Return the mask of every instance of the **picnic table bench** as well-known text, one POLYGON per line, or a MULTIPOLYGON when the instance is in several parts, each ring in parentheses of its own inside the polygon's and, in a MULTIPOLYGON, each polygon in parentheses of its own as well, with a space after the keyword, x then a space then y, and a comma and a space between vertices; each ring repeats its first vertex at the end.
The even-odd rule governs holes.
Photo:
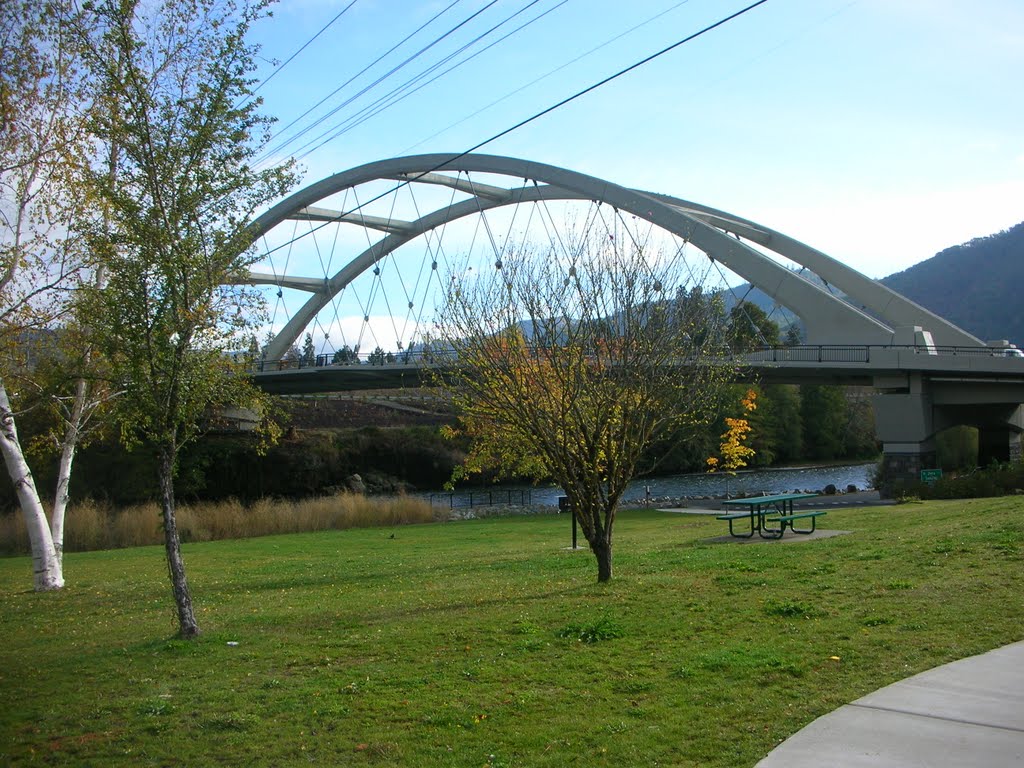
POLYGON ((818 494, 794 493, 726 500, 722 503, 729 511, 716 517, 720 520, 728 521, 730 535, 739 538, 751 538, 756 531, 762 538, 773 539, 782 537, 787 527, 795 534, 812 534, 816 529, 816 519, 827 512, 815 510, 803 512, 794 510, 793 501, 801 499, 814 498, 818 494), (749 531, 737 531, 734 526, 736 520, 747 520, 749 524, 749 531), (810 519, 810 529, 799 529, 794 526, 794 520, 810 519), (743 508, 744 511, 730 511, 734 508, 743 508), (778 528, 771 525, 778 524, 778 528))

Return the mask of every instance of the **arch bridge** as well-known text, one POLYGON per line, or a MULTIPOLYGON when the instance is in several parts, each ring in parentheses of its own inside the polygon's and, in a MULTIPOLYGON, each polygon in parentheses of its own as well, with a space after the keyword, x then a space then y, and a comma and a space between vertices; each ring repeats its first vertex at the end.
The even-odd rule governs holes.
POLYGON ((1004 459, 1019 456, 1024 422, 1024 358, 1007 356, 1005 345, 989 346, 971 334, 816 249, 761 224, 689 200, 631 188, 555 166, 502 156, 429 154, 373 162, 321 179, 283 200, 253 222, 262 258, 242 282, 265 288, 272 311, 263 354, 268 370, 256 375, 263 387, 284 392, 358 388, 360 380, 373 378, 371 386, 400 381, 414 350, 429 336, 432 307, 447 271, 500 269, 503 259, 530 252, 525 243, 539 241, 553 254, 564 248, 566 222, 611 241, 669 248, 683 258, 696 282, 715 282, 725 291, 740 278, 770 297, 781 315, 800 317, 808 346, 787 350, 764 350, 747 361, 763 375, 793 381, 815 378, 875 386, 876 428, 892 471, 907 475, 934 465, 934 434, 950 425, 971 424, 980 428, 983 456, 1004 459), (338 365, 363 358, 371 346, 380 365, 371 378, 365 365, 338 365), (294 349, 305 338, 304 353, 294 349))

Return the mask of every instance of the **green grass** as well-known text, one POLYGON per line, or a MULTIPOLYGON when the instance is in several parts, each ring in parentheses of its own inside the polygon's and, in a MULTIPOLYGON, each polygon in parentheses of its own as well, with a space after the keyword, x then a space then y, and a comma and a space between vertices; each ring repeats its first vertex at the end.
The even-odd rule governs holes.
POLYGON ((854 531, 851 535, 797 544, 709 545, 701 540, 723 533, 723 524, 712 519, 653 512, 624 512, 617 526, 614 580, 598 586, 593 556, 564 550, 570 535, 565 517, 532 517, 316 533, 186 545, 185 554, 204 636, 192 643, 171 639, 175 626, 162 551, 155 547, 68 555, 66 590, 55 594, 29 593, 30 567, 26 558, 0 560, 0 692, 0 764, 36 765, 623 766, 750 766, 809 721, 865 693, 925 669, 1023 638, 1024 516, 1018 498, 830 511, 824 527, 854 531))

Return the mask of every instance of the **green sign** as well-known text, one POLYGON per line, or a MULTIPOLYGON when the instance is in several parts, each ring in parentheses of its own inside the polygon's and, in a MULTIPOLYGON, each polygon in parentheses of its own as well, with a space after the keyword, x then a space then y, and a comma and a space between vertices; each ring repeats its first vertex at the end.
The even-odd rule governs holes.
POLYGON ((920 476, 921 482, 930 485, 934 485, 942 476, 942 469, 926 469, 920 471, 920 476))

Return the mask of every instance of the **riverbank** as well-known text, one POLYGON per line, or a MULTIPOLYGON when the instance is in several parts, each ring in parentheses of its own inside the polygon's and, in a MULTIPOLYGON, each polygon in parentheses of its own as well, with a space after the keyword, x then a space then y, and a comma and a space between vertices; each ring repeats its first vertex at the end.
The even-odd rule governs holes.
MULTIPOLYGON (((683 504, 687 502, 765 493, 808 492, 825 495, 831 486, 836 492, 863 491, 869 489, 876 464, 872 461, 860 463, 804 465, 793 467, 776 467, 741 471, 734 476, 704 473, 684 473, 655 478, 645 478, 631 482, 623 498, 623 507, 656 506, 666 508, 683 504)), ((429 500, 433 506, 452 509, 489 506, 557 507, 558 499, 565 494, 559 487, 552 485, 501 484, 485 488, 469 488, 448 492, 425 492, 418 495, 429 500), (506 503, 494 504, 492 499, 502 497, 506 503)))

